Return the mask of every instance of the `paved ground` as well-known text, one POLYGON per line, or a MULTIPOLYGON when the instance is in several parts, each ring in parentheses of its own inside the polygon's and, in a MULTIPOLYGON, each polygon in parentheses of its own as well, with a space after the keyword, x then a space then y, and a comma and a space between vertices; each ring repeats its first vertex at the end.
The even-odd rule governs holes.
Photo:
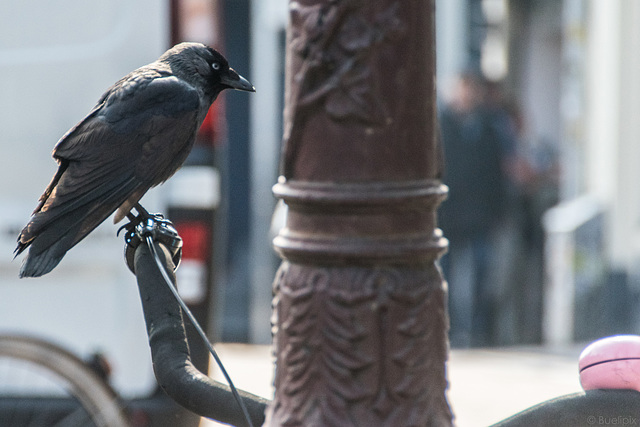
MULTIPOLYGON (((581 391, 577 370, 577 359, 583 345, 567 349, 547 349, 534 347, 528 348, 473 350, 452 350, 448 367, 449 384, 448 397, 455 415, 455 425, 459 427, 480 427, 490 425, 519 411, 551 398, 570 393, 581 391)), ((269 347, 233 344, 217 345, 218 352, 236 385, 248 391, 267 397, 272 397, 272 374, 273 366, 269 347)), ((220 425, 209 421, 203 421, 202 427, 220 425)))
POLYGON ((490 425, 533 405, 558 396, 581 391, 578 374, 578 357, 581 349, 569 350, 558 353, 545 351, 538 349, 480 350, 452 351, 449 364, 449 400, 456 417, 456 425, 460 427, 470 427, 490 425))

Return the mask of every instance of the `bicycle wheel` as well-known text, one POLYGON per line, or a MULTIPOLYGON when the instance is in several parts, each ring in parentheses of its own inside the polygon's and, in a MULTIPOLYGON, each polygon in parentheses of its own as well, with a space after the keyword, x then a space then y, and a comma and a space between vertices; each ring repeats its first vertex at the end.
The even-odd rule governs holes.
POLYGON ((40 339, 15 335, 0 335, 0 426, 23 427, 78 426, 115 427, 128 427, 129 425, 117 396, 113 389, 95 373, 80 359, 58 346, 40 339))

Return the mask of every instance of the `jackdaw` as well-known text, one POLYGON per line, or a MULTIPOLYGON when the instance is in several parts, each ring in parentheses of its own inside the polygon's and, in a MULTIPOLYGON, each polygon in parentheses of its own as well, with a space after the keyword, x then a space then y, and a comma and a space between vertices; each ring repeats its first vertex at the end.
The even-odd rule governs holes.
POLYGON ((180 43, 164 53, 157 61, 137 69, 118 81, 102 95, 97 104, 83 120, 67 132, 54 147, 53 156, 60 166, 42 196, 29 222, 19 234, 15 256, 29 248, 29 252, 20 269, 20 277, 37 277, 50 272, 61 260, 67 251, 74 246, 115 211, 114 223, 121 221, 149 189, 167 180, 182 165, 193 146, 197 132, 211 105, 222 90, 229 88, 246 91, 255 91, 254 87, 230 67, 226 59, 216 50, 199 43, 180 43))

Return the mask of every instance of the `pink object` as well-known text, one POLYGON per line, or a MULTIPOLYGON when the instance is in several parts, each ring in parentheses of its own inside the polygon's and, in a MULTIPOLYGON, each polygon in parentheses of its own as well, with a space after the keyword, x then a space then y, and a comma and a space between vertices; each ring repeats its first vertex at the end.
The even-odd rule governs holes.
POLYGON ((601 389, 630 389, 640 391, 640 336, 634 335, 618 335, 597 340, 586 347, 582 352, 579 358, 580 381, 584 390, 601 389))

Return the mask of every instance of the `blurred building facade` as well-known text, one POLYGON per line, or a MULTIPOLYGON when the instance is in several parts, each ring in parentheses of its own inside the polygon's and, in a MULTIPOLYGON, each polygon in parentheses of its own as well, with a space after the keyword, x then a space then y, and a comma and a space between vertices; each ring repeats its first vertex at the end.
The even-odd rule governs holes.
POLYGON ((184 236, 196 236, 182 267, 183 296, 202 309, 202 320, 216 339, 270 343, 271 284, 279 261, 270 244, 271 217, 276 202, 270 191, 277 178, 283 104, 284 34, 287 21, 287 1, 168 0, 159 2, 109 0, 94 8, 75 0, 50 5, 33 2, 4 5, 0 20, 0 78, 0 122, 4 131, 0 143, 6 155, 2 157, 3 178, 0 190, 1 245, 6 255, 0 265, 3 294, 1 329, 41 335, 54 339, 79 354, 105 348, 117 367, 114 378, 120 390, 137 387, 146 390, 154 385, 137 295, 120 254, 123 242, 114 236, 114 225, 106 223, 68 254, 61 266, 45 277, 30 281, 18 281, 19 260, 10 260, 16 238, 57 166, 49 154, 58 139, 90 110, 104 90, 129 71, 154 60, 174 43, 185 40, 205 42, 224 52, 234 67, 260 88, 254 97, 222 94, 205 123, 186 166, 163 187, 150 191, 142 202, 148 209, 168 214, 184 236), (88 330, 99 329, 102 324, 106 333, 91 336, 88 330), (139 327, 122 328, 122 322, 139 327))
MULTIPOLYGON (((170 12, 168 3, 141 0, 134 2, 115 1, 90 4, 81 1, 69 0, 61 3, 35 2, 3 4, 0 23, 0 126, 3 130, 0 139, 1 158, 0 203, 0 293, 0 331, 39 336, 56 342, 81 357, 100 350, 113 366, 112 384, 124 398, 146 396, 156 388, 135 280, 127 270, 122 257, 123 241, 115 236, 116 227, 110 222, 101 226, 77 247, 72 250, 57 269, 42 278, 23 280, 18 279, 20 259, 11 260, 17 237, 57 167, 50 154, 57 140, 88 113, 105 89, 131 70, 155 60, 166 48, 169 42, 168 24, 170 12)), ((153 211, 163 204, 157 192, 147 198, 147 207, 153 211)))
MULTIPOLYGON (((63 7, 33 7, 30 2, 11 4, 0 17, 1 128, 2 166, 1 245, 7 255, 1 264, 3 293, 3 329, 32 331, 38 328, 83 354, 97 347, 110 347, 121 372, 115 379, 121 389, 134 394, 151 388, 153 382, 135 290, 122 260, 112 255, 121 251, 122 241, 113 238, 111 226, 104 226, 82 243, 85 249, 71 251, 58 273, 37 281, 17 282, 18 262, 9 261, 15 238, 56 167, 49 154, 56 140, 89 110, 102 91, 125 73, 154 59, 177 39, 201 38, 196 28, 177 36, 171 12, 175 7, 211 3, 216 36, 202 40, 224 47, 235 67, 250 79, 258 91, 250 97, 226 96, 219 137, 225 142, 215 147, 220 183, 215 221, 214 280, 218 286, 213 297, 215 336, 234 341, 270 342, 271 286, 278 260, 271 247, 270 228, 275 201, 270 190, 277 177, 282 126, 284 50, 287 0, 150 1, 110 1, 90 8, 81 1, 68 0, 63 7), (29 310, 16 310, 15 301, 29 301, 29 310), (87 341, 90 332, 101 328, 107 332, 87 341), (130 365, 130 353, 140 352, 139 361, 130 365), (50 302, 57 299, 66 302, 52 308, 50 302), (126 384, 133 377, 138 386, 126 384), (30 178, 17 180, 27 172, 30 178)), ((503 256, 495 265, 496 298, 500 304, 495 343, 558 342, 617 332, 636 332, 638 321, 631 313, 640 288, 640 195, 633 184, 640 181, 639 148, 640 76, 635 53, 640 45, 640 5, 635 2, 587 0, 440 0, 436 1, 438 88, 443 98, 455 74, 470 66, 482 71, 489 82, 498 84, 519 122, 521 153, 527 167, 519 169, 521 204, 498 240, 503 256)), ((162 211, 168 203, 162 191, 149 194, 149 209, 162 211)))
POLYGON ((515 223, 505 223, 506 237, 502 236, 502 262, 496 261, 496 291, 499 308, 498 342, 508 343, 544 341, 554 343, 588 339, 614 333, 638 333, 638 319, 632 315, 631 307, 638 302, 640 241, 639 237, 640 193, 633 184, 640 179, 638 166, 640 129, 635 118, 639 109, 640 79, 637 72, 637 55, 640 33, 633 23, 640 17, 640 6, 634 2, 604 2, 584 0, 538 0, 525 2, 514 0, 443 0, 437 2, 437 27, 439 96, 446 97, 451 77, 464 68, 478 68, 488 80, 498 83, 518 114, 521 135, 520 150, 528 169, 519 178, 527 178, 519 190, 529 212, 522 218, 523 210, 513 218, 515 223), (522 252, 527 239, 540 240, 537 252, 522 252), (538 221, 532 234, 523 233, 523 228, 532 218, 538 221), (526 314, 532 304, 539 308, 526 314), (533 261, 527 257, 541 257, 533 261))

